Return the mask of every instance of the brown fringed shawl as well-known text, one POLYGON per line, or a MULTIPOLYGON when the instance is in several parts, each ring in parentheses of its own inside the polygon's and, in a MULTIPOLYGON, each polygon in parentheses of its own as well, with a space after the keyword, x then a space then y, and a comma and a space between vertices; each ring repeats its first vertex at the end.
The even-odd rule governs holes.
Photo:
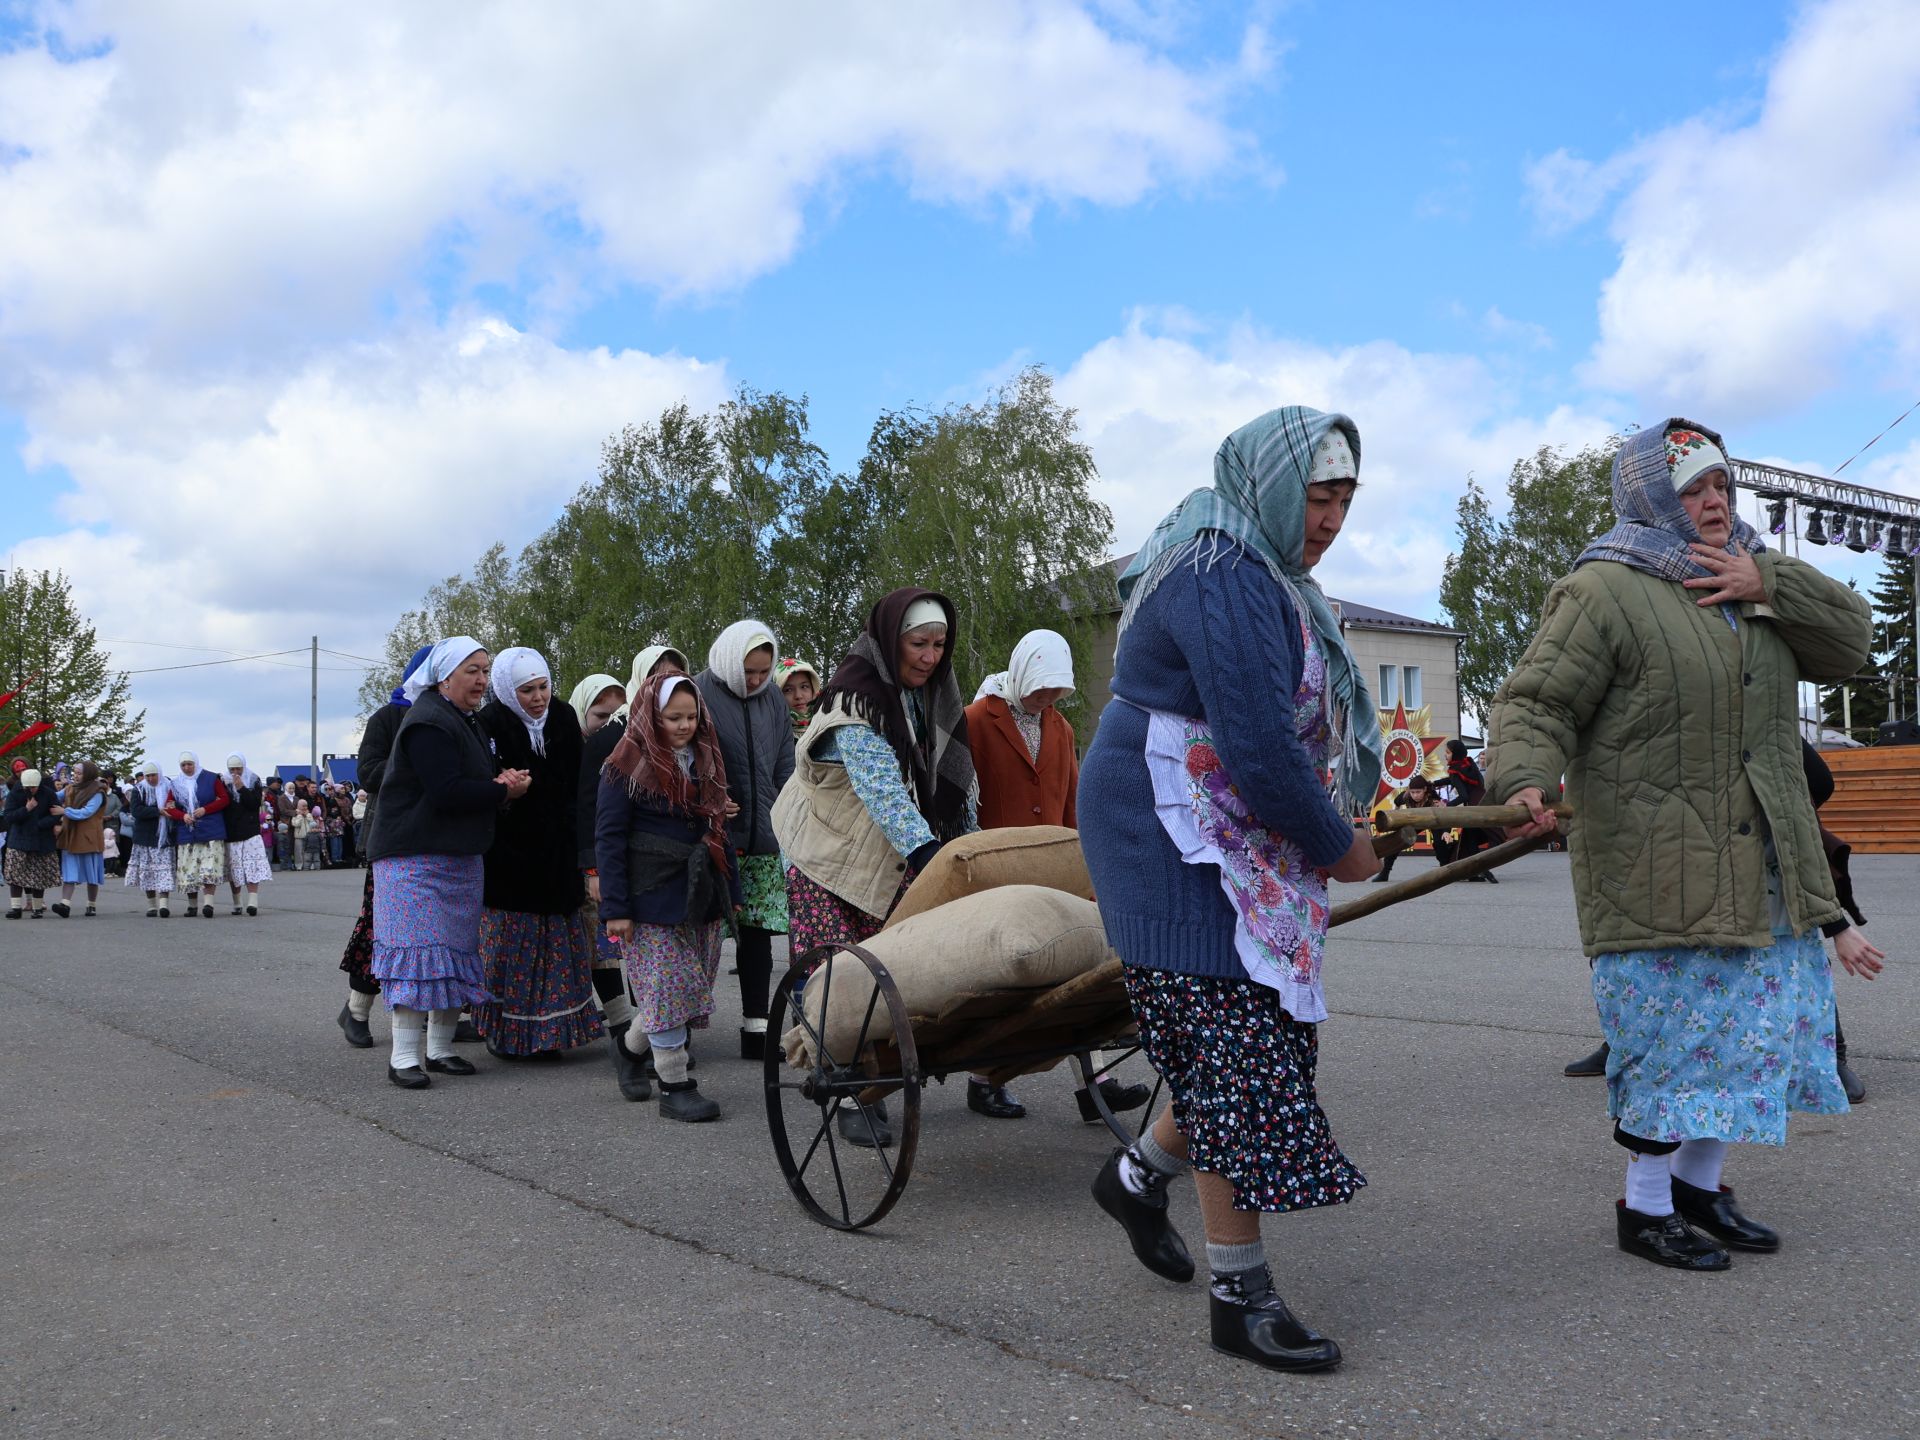
POLYGON ((894 591, 876 603, 860 636, 834 670, 818 704, 821 712, 836 704, 881 732, 891 744, 921 812, 937 839, 950 840, 965 832, 966 806, 976 778, 968 742, 963 701, 951 667, 958 638, 956 609, 944 595, 911 586, 894 591), (947 617, 948 645, 940 662, 918 695, 927 724, 917 738, 907 716, 906 695, 894 673, 901 624, 909 608, 923 598, 939 602, 947 617))
POLYGON ((655 799, 680 812, 704 817, 707 823, 705 842, 723 877, 729 870, 729 844, 726 829, 727 783, 725 767, 711 715, 696 686, 683 675, 659 675, 647 679, 629 707, 625 731, 606 763, 603 772, 619 777, 633 796, 655 799), (671 681, 694 696, 698 709, 697 727, 690 745, 694 756, 691 776, 682 769, 661 725, 661 689, 671 681))

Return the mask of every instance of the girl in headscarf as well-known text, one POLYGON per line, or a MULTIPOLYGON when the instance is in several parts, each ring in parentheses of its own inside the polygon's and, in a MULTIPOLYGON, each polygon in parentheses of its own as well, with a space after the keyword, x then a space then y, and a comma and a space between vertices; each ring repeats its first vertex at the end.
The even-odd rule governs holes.
POLYGON ((127 807, 132 819, 132 847, 123 884, 144 891, 148 902, 147 918, 169 918, 168 899, 173 888, 173 854, 167 831, 168 822, 163 811, 169 797, 158 762, 148 761, 130 796, 127 807))
MULTIPOLYGON (((794 775, 774 806, 773 825, 786 859, 791 954, 800 962, 819 947, 850 941, 857 943, 876 934, 906 888, 945 843, 978 829, 973 797, 975 779, 964 710, 951 659, 958 617, 946 596, 908 587, 885 596, 871 611, 865 628, 834 672, 812 722, 796 746, 794 775)), ((874 1107, 879 1124, 870 1131, 864 1113, 851 1107, 841 1112, 841 1132, 852 1144, 891 1144, 882 1108, 874 1107)))
POLYGON ((729 822, 729 839, 735 850, 745 902, 737 921, 736 955, 742 1007, 741 1056, 752 1061, 762 1059, 766 1033, 773 936, 787 931, 786 883, 771 819, 772 806, 793 771, 793 746, 787 701, 772 677, 778 647, 772 631, 758 621, 745 620, 725 628, 710 647, 707 668, 694 678, 716 730, 732 797, 740 812, 729 822))
MULTIPOLYGON (((579 864, 585 876, 587 912, 596 934, 596 955, 593 982, 610 1040, 609 1050, 619 1088, 625 1100, 637 1102, 652 1098, 652 1083, 619 1041, 633 1018, 624 968, 617 946, 605 938, 598 909, 600 894, 596 854, 595 825, 602 770, 627 729, 630 707, 649 678, 657 674, 688 674, 685 656, 672 645, 656 644, 642 649, 633 658, 627 685, 612 692, 621 696, 607 722, 591 729, 585 739, 578 794, 576 839, 579 864)), ((596 705, 608 699, 605 690, 596 705)))
POLYGON ((1491 797, 1525 805, 1533 819, 1508 833, 1542 838, 1556 828, 1543 803, 1563 777, 1579 825, 1572 870, 1575 902, 1604 1038, 1612 1139, 1627 1152, 1623 1195, 1612 1205, 1619 1249, 1660 1265, 1697 1273, 1729 1269, 1732 1251, 1777 1251, 1781 1236, 1740 1209, 1722 1174, 1730 1143, 1786 1144, 1789 1112, 1843 1113, 1849 1106, 1836 1071, 1836 1011, 1825 936, 1848 972, 1873 979, 1884 957, 1846 917, 1822 843, 1798 735, 1800 683, 1839 683, 1871 658, 1872 616, 1865 598, 1796 558, 1774 553, 1737 513, 1731 466, 1720 434, 1678 417, 1625 439, 1612 462, 1615 527, 1592 542, 1549 594, 1538 631, 1490 711, 1491 797))
POLYGON ((68 918, 75 886, 85 883, 89 895, 85 915, 96 916, 99 887, 104 883, 104 809, 108 792, 93 761, 80 763, 56 810, 61 820, 57 837, 61 866, 61 899, 51 907, 60 918, 68 918))
POLYGON ((1273 1289, 1261 1239, 1260 1214, 1346 1202, 1365 1181, 1337 1147, 1316 1096, 1317 1024, 1327 1017, 1318 974, 1329 914, 1328 879, 1364 880, 1378 868, 1368 838, 1351 819, 1374 797, 1382 753, 1375 706, 1312 570, 1339 534, 1358 484, 1359 434, 1349 418, 1292 406, 1263 416, 1229 435, 1215 456, 1213 487, 1192 492, 1156 529, 1119 582, 1124 605, 1110 702, 1085 761, 1080 794, 1083 845, 1110 943, 1119 955, 1144 1050, 1171 1090, 1172 1104, 1133 1148, 1115 1151, 1094 1182, 1095 1201, 1122 1225, 1138 1259, 1166 1279, 1189 1280, 1194 1263, 1167 1217, 1169 1181, 1191 1165, 1195 1173, 1211 1274, 1211 1337, 1215 1347, 1279 1370, 1321 1369, 1339 1363, 1339 1348, 1298 1321, 1273 1289))
POLYGON ((779 686, 788 706, 793 735, 796 739, 804 733, 812 718, 814 703, 818 697, 821 683, 819 673, 809 662, 788 656, 779 661, 774 670, 774 683, 779 686))
POLYGON ((227 756, 227 774, 231 802, 226 813, 226 877, 231 893, 233 915, 243 914, 241 894, 245 889, 244 913, 249 916, 259 915, 259 884, 271 879, 271 867, 260 831, 264 781, 247 763, 244 754, 235 753, 227 756))
POLYGON ((410 704, 384 773, 368 853, 375 867, 373 973, 390 1012, 392 1040, 389 1080, 400 1088, 421 1089, 432 1084, 428 1072, 471 1076, 476 1068, 452 1049, 460 1009, 491 1002, 478 945, 484 894, 484 861, 501 808, 527 795, 531 778, 525 770, 498 767, 488 737, 475 718, 487 695, 490 656, 472 636, 439 641, 403 685, 410 704))
POLYGON ((474 1021, 492 1053, 502 1058, 554 1057, 603 1034, 593 987, 594 937, 581 912, 585 886, 574 853, 582 743, 578 719, 570 706, 555 703, 550 666, 537 650, 506 647, 493 659, 492 702, 480 714, 481 729, 491 738, 498 762, 531 774, 529 794, 501 815, 485 859, 485 911, 480 932, 487 988, 498 1000, 474 1009, 474 1021))
POLYGON ((172 802, 166 813, 172 822, 176 847, 175 876, 186 897, 186 915, 213 918, 212 898, 225 877, 226 824, 223 813, 232 801, 223 779, 199 766, 196 753, 186 750, 179 755, 179 770, 171 783, 172 802))
MULTIPOLYGON (((373 1001, 379 993, 379 983, 371 974, 375 870, 369 856, 364 884, 362 906, 346 945, 339 968, 346 974, 350 992, 336 1020, 350 1046, 371 1049, 374 1043, 369 1024, 373 1001)), ((405 686, 434 649, 423 644, 411 656, 387 702, 368 718, 357 752, 358 780, 370 798, 363 824, 363 851, 369 850, 377 801, 398 731, 413 701, 405 686)))
POLYGON ((729 796, 725 764, 710 715, 694 683, 680 674, 664 674, 647 681, 630 703, 628 724, 602 775, 596 811, 596 848, 605 931, 621 947, 636 1013, 625 1034, 614 1041, 637 1071, 649 1063, 660 1082, 659 1110, 663 1117, 685 1122, 712 1121, 720 1111, 690 1077, 689 1030, 708 1025, 724 927, 741 899, 735 855, 726 825, 738 809, 729 796))

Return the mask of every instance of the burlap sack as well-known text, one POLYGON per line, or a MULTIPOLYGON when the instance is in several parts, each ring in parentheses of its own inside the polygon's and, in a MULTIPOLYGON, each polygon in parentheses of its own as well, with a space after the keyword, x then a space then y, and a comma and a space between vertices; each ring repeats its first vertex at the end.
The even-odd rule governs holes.
POLYGON ((888 918, 884 930, 959 898, 1002 886, 1019 884, 1045 887, 1090 900, 1095 897, 1077 831, 1067 827, 1037 826, 987 830, 961 837, 944 847, 922 875, 918 876, 888 918))
MULTIPOLYGON (((888 967, 910 1016, 937 1022, 987 992, 1049 989, 1099 966, 1111 956, 1095 903, 1040 885, 1007 885, 951 901, 935 912, 910 919, 867 941, 863 947, 888 967)), ((838 952, 808 979, 802 996, 806 1014, 837 1063, 849 1063, 874 987, 869 971, 857 958, 838 952), (830 1005, 823 1027, 822 1004, 830 1005)), ((813 1057, 806 1030, 797 1024, 782 1036, 783 1051, 792 1066, 811 1065, 813 1057)), ((885 1000, 876 1004, 868 1040, 892 1035, 885 1000)))

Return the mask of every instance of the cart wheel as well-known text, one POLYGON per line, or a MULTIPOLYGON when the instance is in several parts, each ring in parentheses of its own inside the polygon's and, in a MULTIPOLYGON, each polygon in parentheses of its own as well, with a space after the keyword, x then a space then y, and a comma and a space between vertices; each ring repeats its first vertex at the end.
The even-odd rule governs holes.
POLYGON ((1081 1085, 1085 1089, 1100 1119, 1124 1147, 1132 1148, 1151 1126, 1155 1117, 1164 1081, 1157 1071, 1147 1102, 1141 1110, 1138 1126, 1131 1125, 1112 1110, 1100 1088, 1100 1082, 1121 1063, 1142 1049, 1136 1038, 1118 1043, 1123 1052, 1103 1068, 1096 1068, 1091 1051, 1076 1052, 1073 1057, 1081 1085))
POLYGON ((763 1074, 770 1131, 776 1158, 791 1191, 814 1220, 838 1230, 860 1230, 875 1223, 890 1210, 907 1184, 918 1145, 921 1082, 916 1049, 905 1006, 885 965, 859 946, 845 944, 818 947, 798 958, 780 981, 771 1000, 763 1074), (875 983, 857 1037, 844 1053, 830 1053, 806 1018, 794 992, 802 985, 822 986, 824 1016, 836 966, 814 969, 839 952, 863 964, 875 983), (815 1057, 806 1069, 788 1067, 779 1038, 794 1024, 807 1029, 815 1057), (856 1145, 847 1133, 871 1135, 874 1127, 890 1132, 889 1145, 856 1145), (863 1103, 860 1097, 878 1086, 886 1096, 863 1103))

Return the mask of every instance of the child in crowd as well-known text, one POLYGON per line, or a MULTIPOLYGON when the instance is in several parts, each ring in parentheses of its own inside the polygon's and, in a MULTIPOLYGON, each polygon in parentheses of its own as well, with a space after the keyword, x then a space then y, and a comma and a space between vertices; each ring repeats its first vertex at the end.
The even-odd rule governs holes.
POLYGON ((309 856, 317 866, 318 850, 315 821, 310 811, 308 801, 304 798, 297 801, 291 827, 293 839, 292 868, 297 871, 309 868, 309 856))
POLYGON ((688 1031, 708 1025, 724 927, 743 898, 725 821, 738 810, 729 797, 724 764, 711 717, 694 684, 681 674, 649 678, 630 706, 627 727, 601 774, 595 835, 601 914, 608 937, 620 945, 636 1015, 616 1042, 637 1059, 651 1049, 652 1068, 660 1083, 661 1116, 685 1122, 712 1121, 720 1112, 716 1103, 699 1093, 689 1074, 688 1031))
POLYGON ((779 661, 774 672, 775 683, 779 685, 787 702, 796 738, 804 733, 811 719, 813 707, 820 689, 820 677, 814 667, 802 660, 789 657, 779 661))

